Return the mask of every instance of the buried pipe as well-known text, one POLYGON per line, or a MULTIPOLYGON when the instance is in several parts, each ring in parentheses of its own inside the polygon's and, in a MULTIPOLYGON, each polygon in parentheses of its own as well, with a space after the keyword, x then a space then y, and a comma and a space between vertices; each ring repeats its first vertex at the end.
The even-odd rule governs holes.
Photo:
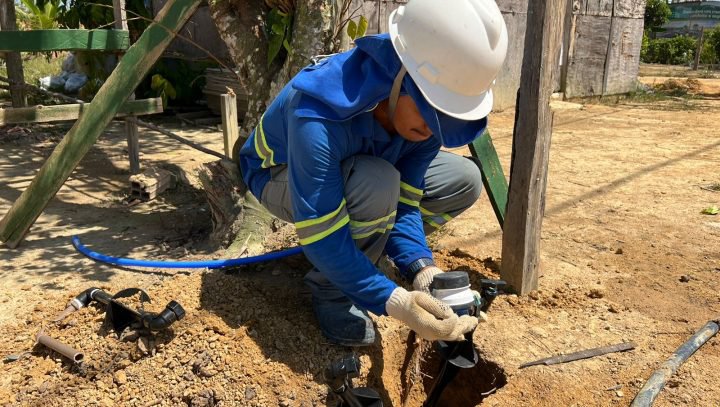
POLYGON ((51 349, 64 356, 72 361, 77 364, 81 363, 84 359, 83 353, 49 336, 45 335, 39 332, 36 337, 37 343, 45 346, 50 349, 51 349))
MULTIPOLYGON (((506 284, 503 280, 493 280, 485 279, 481 280, 481 292, 474 292, 471 288, 468 273, 463 271, 452 271, 434 275, 430 288, 433 296, 448 305, 457 316, 468 315, 484 319, 484 314, 506 284)), ((439 405, 444 391, 462 370, 475 368, 479 361, 479 356, 473 341, 474 330, 465 334, 463 341, 451 342, 437 341, 438 350, 442 359, 441 366, 423 407, 434 407, 439 405)))
POLYGON ((302 248, 300 246, 281 251, 268 253, 261 255, 249 257, 230 259, 193 261, 174 261, 142 260, 136 259, 115 257, 106 255, 92 251, 82 244, 78 236, 72 236, 72 243, 76 250, 90 259, 103 263, 117 266, 126 267, 165 268, 202 268, 217 269, 231 267, 235 267, 276 260, 298 254, 302 252, 302 248))
POLYGON ((648 380, 632 402, 631 407, 647 407, 651 406, 667 382, 682 364, 719 331, 720 327, 717 321, 710 321, 675 351, 671 357, 658 369, 654 373, 648 380))

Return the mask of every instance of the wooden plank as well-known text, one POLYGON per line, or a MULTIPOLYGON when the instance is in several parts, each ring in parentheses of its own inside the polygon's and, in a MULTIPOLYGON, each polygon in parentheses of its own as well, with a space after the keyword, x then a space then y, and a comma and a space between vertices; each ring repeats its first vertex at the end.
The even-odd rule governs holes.
POLYGON ((615 0, 614 5, 614 10, 613 15, 616 17, 620 17, 638 19, 644 19, 645 8, 647 0, 615 0))
POLYGON ((613 17, 612 32, 610 36, 610 46, 608 52, 605 79, 605 84, 603 94, 608 95, 626 93, 633 91, 636 87, 637 78, 639 71, 639 62, 642 43, 644 19, 636 19, 613 17))
POLYGON ((239 137, 238 115, 236 95, 233 93, 229 93, 221 96, 221 113, 225 156, 233 160, 236 159, 235 145, 239 137))
MULTIPOLYGON (((203 49, 181 38, 174 39, 168 47, 164 56, 187 58, 193 60, 205 60, 210 59, 209 53, 222 61, 226 61, 230 63, 232 59, 230 52, 226 44, 221 38, 216 26, 210 15, 210 9, 207 2, 203 2, 190 19, 182 28, 179 32, 182 36, 192 39, 196 44, 200 45, 203 49)), ((160 10, 167 0, 152 0, 152 10, 160 10)))
POLYGON ((532 0, 529 5, 521 81, 516 108, 508 202, 504 225, 501 276, 518 294, 526 294, 538 288, 540 234, 544 210, 548 163, 553 117, 549 104, 557 70, 562 32, 563 0, 532 0))
POLYGON ((610 32, 611 17, 601 17, 577 15, 573 17, 575 21, 574 31, 569 49, 567 72, 565 87, 565 94, 566 98, 598 95, 602 94, 604 86, 604 79, 610 32))
MULTIPOLYGON (((503 17, 505 21, 508 30, 509 40, 508 50, 503 68, 500 72, 493 87, 494 99, 494 104, 493 109, 497 111, 513 107, 516 101, 517 91, 520 85, 520 78, 523 56, 523 50, 527 16, 527 1, 525 1, 525 11, 521 13, 503 13, 503 17)), ((512 7, 518 7, 516 3, 512 7)))
MULTIPOLYGON (((140 172, 139 147, 139 139, 137 117, 130 115, 125 120, 125 128, 128 147, 129 165, 130 174, 137 174, 140 172)), ((127 19, 125 5, 125 0, 113 0, 114 26, 116 30, 128 30, 127 19)), ((129 100, 134 100, 135 94, 130 95, 129 100)), ((119 56, 118 61, 122 60, 122 56, 119 56)))
MULTIPOLYGON (((499 8, 503 14, 519 14, 523 16, 523 27, 525 24, 528 7, 528 0, 497 0, 497 4, 499 8)), ((524 39, 524 37, 521 38, 524 39)))
MULTIPOLYGON (((21 56, 19 52, 8 52, 5 56, 9 87, 13 107, 23 107, 27 105, 27 96, 24 87, 24 74, 21 56)), ((17 30, 16 23, 16 18, 14 2, 10 0, 0 0, 0 34, 14 32, 17 30)))
POLYGON ((94 30, 72 29, 52 29, 48 30, 41 30, 0 32, 0 52, 18 51, 27 52, 61 51, 66 50, 126 50, 129 45, 129 32, 125 30, 112 30, 100 29, 94 30))
POLYGON ((486 130, 481 137, 477 138, 469 147, 472 155, 480 169, 482 174, 482 180, 497 219, 501 228, 503 228, 508 195, 508 184, 506 179, 495 148, 492 142, 489 132, 486 130))
POLYGON ((614 0, 574 0, 573 13, 586 16, 598 16, 609 17, 613 15, 614 0))
MULTIPOLYGON (((90 105, 96 102, 81 104, 70 104, 47 106, 38 105, 33 107, 0 109, 0 125, 20 123, 34 123, 73 120, 80 118, 90 105)), ((152 98, 148 99, 135 100, 126 102, 119 108, 115 117, 120 117, 128 115, 145 115, 159 113, 163 113, 162 98, 152 98)))
POLYGON ((131 46, 116 68, 95 96, 96 103, 92 103, 59 144, 37 174, 30 185, 14 203, 0 223, 0 239, 12 248, 17 246, 35 221, 100 135, 122 104, 130 95, 160 56, 174 36, 174 32, 184 24, 202 0, 170 0, 158 14, 153 22, 143 33, 136 43, 131 46))

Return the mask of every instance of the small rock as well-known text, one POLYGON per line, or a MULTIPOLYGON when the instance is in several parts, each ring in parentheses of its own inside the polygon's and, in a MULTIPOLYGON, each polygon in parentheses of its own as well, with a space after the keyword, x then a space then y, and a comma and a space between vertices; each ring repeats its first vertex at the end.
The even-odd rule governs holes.
POLYGON ((602 290, 598 289, 591 289, 588 294, 588 297, 595 299, 599 299, 604 297, 604 293, 602 290))
POLYGON ((113 376, 114 382, 118 385, 122 385, 127 383, 127 377, 126 373, 122 370, 116 371, 113 376))
POLYGON ((687 275, 682 275, 679 280, 681 282, 686 283, 690 281, 692 279, 691 276, 687 275))
POLYGON ((622 255, 624 252, 622 248, 618 248, 615 252, 615 254, 622 255))
POLYGON ((614 305, 610 305, 608 308, 608 311, 612 313, 619 313, 619 311, 614 305))
POLYGON ((622 398, 624 396, 624 392, 621 390, 617 390, 615 393, 618 398, 622 398))
POLYGON ((246 387, 245 389, 244 396, 246 401, 249 401, 253 399, 258 395, 253 387, 246 387))
POLYGON ((532 290, 528 295, 531 299, 535 300, 539 300, 540 299, 540 295, 538 291, 536 290, 532 290))
POLYGON ((217 371, 216 370, 205 367, 203 367, 199 369, 198 375, 201 377, 212 377, 216 375, 217 373, 217 371))

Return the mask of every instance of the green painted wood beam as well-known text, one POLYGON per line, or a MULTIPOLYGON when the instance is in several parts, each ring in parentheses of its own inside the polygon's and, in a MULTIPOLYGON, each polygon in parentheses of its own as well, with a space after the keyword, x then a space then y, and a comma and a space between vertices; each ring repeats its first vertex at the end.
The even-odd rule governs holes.
POLYGON ((475 161, 482 173, 482 180, 489 197, 492 206, 501 228, 504 226, 504 220, 508 197, 508 183, 506 179, 496 151, 489 133, 487 130, 482 135, 469 145, 470 151, 475 161))
POLYGON ((128 30, 109 30, 101 29, 95 30, 73 29, 53 29, 49 30, 9 31, 0 31, 0 52, 34 52, 76 50, 125 50, 130 46, 129 34, 128 30))
POLYGON ((13 204, 0 222, 0 240, 13 249, 17 247, 32 225, 39 216, 92 146, 120 108, 164 51, 174 37, 173 33, 180 30, 197 8, 201 0, 169 0, 156 16, 154 21, 143 33, 136 43, 132 45, 95 96, 94 100, 54 150, 28 187, 13 204))
MULTIPOLYGON (((31 123, 48 122, 79 119, 92 103, 86 103, 84 104, 70 104, 46 106, 41 105, 23 108, 10 108, 0 109, 0 125, 20 123, 31 123)), ((162 98, 152 98, 148 99, 133 100, 125 102, 118 110, 115 117, 130 115, 145 115, 159 113, 163 112, 162 98)))

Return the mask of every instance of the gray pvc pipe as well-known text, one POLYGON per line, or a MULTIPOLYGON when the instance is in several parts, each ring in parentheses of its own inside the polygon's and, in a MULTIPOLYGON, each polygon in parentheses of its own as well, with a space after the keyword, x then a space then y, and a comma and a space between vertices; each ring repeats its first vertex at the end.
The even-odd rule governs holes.
POLYGON ((687 341, 677 349, 669 359, 659 368, 658 368, 648 380, 632 402, 631 407, 648 407, 652 405, 666 383, 683 363, 696 351, 710 339, 717 334, 720 328, 718 322, 710 321, 687 341))

